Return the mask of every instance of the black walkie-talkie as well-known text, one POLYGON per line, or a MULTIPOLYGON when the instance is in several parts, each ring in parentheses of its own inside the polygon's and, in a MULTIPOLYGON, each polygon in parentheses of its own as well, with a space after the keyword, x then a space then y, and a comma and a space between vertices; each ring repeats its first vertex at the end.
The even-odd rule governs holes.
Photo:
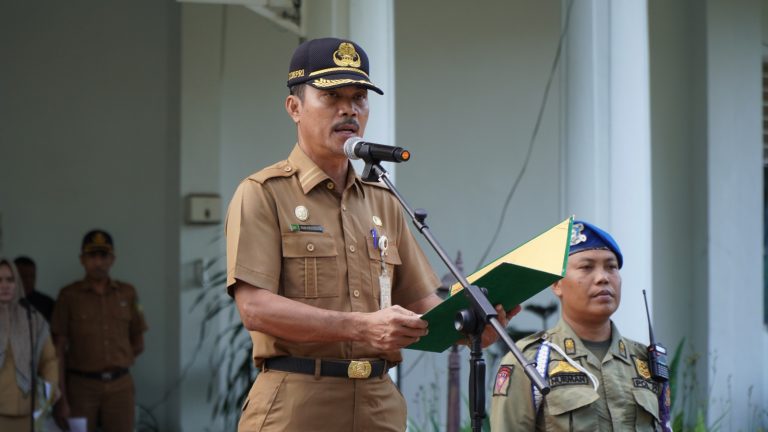
POLYGON ((646 294, 645 290, 642 290, 644 298, 649 330, 649 337, 650 343, 648 347, 649 366, 652 378, 658 382, 666 382, 669 378, 669 369, 667 363, 667 350, 663 345, 656 343, 653 332, 648 307, 646 294))

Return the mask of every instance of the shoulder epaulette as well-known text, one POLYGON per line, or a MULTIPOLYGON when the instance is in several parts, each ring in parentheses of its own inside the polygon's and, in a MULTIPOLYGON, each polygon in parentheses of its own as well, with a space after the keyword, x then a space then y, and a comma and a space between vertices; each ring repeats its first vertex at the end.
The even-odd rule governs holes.
POLYGON ((523 338, 516 342, 516 343, 521 350, 525 350, 535 344, 540 342, 545 339, 546 331, 539 331, 523 338))
POLYGON ((131 284, 122 281, 116 280, 114 280, 114 282, 119 288, 126 289, 130 290, 135 291, 135 287, 131 284))
POLYGON ((66 294, 76 289, 81 283, 81 281, 76 281, 67 285, 60 289, 59 294, 59 295, 64 294, 66 294))
POLYGON ((386 185, 386 184, 380 181, 372 182, 366 181, 361 179, 362 184, 378 187, 386 190, 390 190, 389 189, 386 185))
POLYGON ((283 160, 261 170, 248 177, 249 180, 252 180, 262 184, 269 179, 279 177, 289 177, 295 174, 296 170, 287 160, 283 160))
POLYGON ((647 353, 647 347, 646 345, 636 341, 630 339, 624 338, 624 340, 628 342, 628 344, 630 347, 630 352, 634 354, 638 353, 645 354, 647 353))

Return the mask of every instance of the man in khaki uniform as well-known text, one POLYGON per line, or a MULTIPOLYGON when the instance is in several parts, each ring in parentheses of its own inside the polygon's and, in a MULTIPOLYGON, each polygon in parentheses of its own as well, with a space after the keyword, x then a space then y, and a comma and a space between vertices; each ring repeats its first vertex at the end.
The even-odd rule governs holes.
MULTIPOLYGON (((344 142, 352 136, 362 136, 368 119, 368 89, 382 93, 368 78, 369 60, 360 46, 348 40, 326 38, 307 41, 295 50, 289 71, 286 110, 297 127, 298 141, 288 158, 252 175, 239 184, 230 204, 226 224, 227 250, 227 290, 234 297, 244 325, 252 333, 254 362, 261 370, 245 402, 239 426, 239 431, 404 431, 406 426, 405 402, 386 372, 402 360, 400 350, 426 334, 427 323, 418 316, 441 301, 434 292, 440 283, 409 230, 396 198, 381 184, 362 182, 343 153, 344 142), (391 306, 380 307, 381 284, 391 286, 391 306)), ((500 310, 500 320, 506 322, 505 312, 500 310)), ((494 338, 488 333, 486 343, 494 338)))
POLYGON ((101 424, 102 432, 132 432, 134 420, 134 385, 128 369, 144 348, 143 334, 147 328, 134 286, 111 279, 108 273, 115 259, 112 237, 104 231, 95 230, 86 234, 83 240, 80 259, 86 273, 86 277, 63 288, 59 294, 52 321, 52 331, 60 360, 62 397, 56 406, 55 415, 57 423, 65 429, 67 417, 86 417, 89 432, 101 424))
POLYGON ((621 295, 621 277, 619 271, 624 261, 619 247, 610 235, 590 223, 576 221, 574 225, 566 276, 553 285, 553 291, 561 300, 562 318, 555 327, 520 340, 517 344, 527 358, 537 362, 539 372, 549 378, 551 391, 545 398, 534 388, 513 356, 509 353, 503 358, 497 373, 493 390, 491 423, 493 431, 622 431, 627 430, 648 431, 661 430, 659 399, 669 405, 669 393, 659 398, 662 386, 651 379, 646 346, 621 336, 610 317, 619 306, 621 295))

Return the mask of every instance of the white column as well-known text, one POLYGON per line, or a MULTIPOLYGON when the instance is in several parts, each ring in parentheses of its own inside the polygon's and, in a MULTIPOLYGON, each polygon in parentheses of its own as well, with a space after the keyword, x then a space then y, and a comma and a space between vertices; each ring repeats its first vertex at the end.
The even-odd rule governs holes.
POLYGON ((694 179, 703 187, 707 187, 706 234, 708 261, 708 299, 707 334, 709 339, 707 356, 708 374, 707 388, 712 396, 708 413, 710 423, 725 415, 722 428, 726 430, 755 430, 757 426, 754 408, 768 406, 768 389, 763 388, 766 377, 764 350, 761 345, 768 337, 763 320, 762 207, 762 145, 761 56, 760 40, 763 30, 760 21, 762 2, 755 0, 726 1, 713 0, 706 3, 707 136, 707 175, 707 179, 694 179))
POLYGON ((624 335, 640 341, 647 341, 648 335, 641 289, 647 289, 650 304, 652 292, 651 189, 647 1, 619 0, 575 1, 572 12, 564 70, 566 77, 564 156, 564 211, 595 223, 610 232, 618 241, 624 256, 622 305, 613 318, 624 335))
MULTIPOLYGON (((370 114, 365 134, 365 139, 372 142, 395 145, 395 71, 394 64, 395 60, 394 41, 394 5, 393 0, 351 0, 349 15, 349 38, 362 46, 365 50, 369 58, 371 81, 384 91, 384 95, 379 95, 374 92, 369 92, 370 114)), ((383 168, 388 171, 390 179, 395 183, 395 163, 384 163, 383 168)), ((362 172, 363 164, 359 161, 355 161, 355 165, 358 172, 362 172)), ((390 373, 391 378, 396 381, 396 370, 391 368, 390 373)))
MULTIPOLYGON (((384 91, 384 96, 369 92, 370 108, 370 115, 364 138, 372 142, 395 145, 395 120, 394 109, 395 105, 394 62, 394 0, 315 0, 307 3, 303 16, 306 20, 307 38, 331 37, 348 38, 363 46, 369 58, 371 81, 384 91)), ((395 164, 385 163, 384 167, 390 174, 390 179, 395 180, 395 164)), ((354 164, 359 174, 363 168, 363 163, 355 160, 354 164)))
MULTIPOLYGON (((349 14, 349 38, 361 45, 365 50, 369 58, 370 64, 370 80, 385 92, 383 96, 373 92, 369 92, 370 108, 370 115, 365 134, 366 140, 395 146, 395 75, 394 20, 394 0, 351 0, 349 14)), ((395 164, 387 163, 383 167, 390 173, 390 177, 394 182, 395 176, 395 164)), ((363 168, 361 164, 357 172, 363 168)))

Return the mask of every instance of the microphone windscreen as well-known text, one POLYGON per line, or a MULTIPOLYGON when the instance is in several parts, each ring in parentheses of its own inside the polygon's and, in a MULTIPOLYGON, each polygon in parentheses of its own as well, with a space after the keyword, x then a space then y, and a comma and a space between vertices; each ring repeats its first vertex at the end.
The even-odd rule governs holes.
POLYGON ((355 148, 358 143, 362 142, 362 138, 357 136, 347 139, 343 147, 345 155, 352 160, 360 159, 360 157, 355 154, 355 148))

